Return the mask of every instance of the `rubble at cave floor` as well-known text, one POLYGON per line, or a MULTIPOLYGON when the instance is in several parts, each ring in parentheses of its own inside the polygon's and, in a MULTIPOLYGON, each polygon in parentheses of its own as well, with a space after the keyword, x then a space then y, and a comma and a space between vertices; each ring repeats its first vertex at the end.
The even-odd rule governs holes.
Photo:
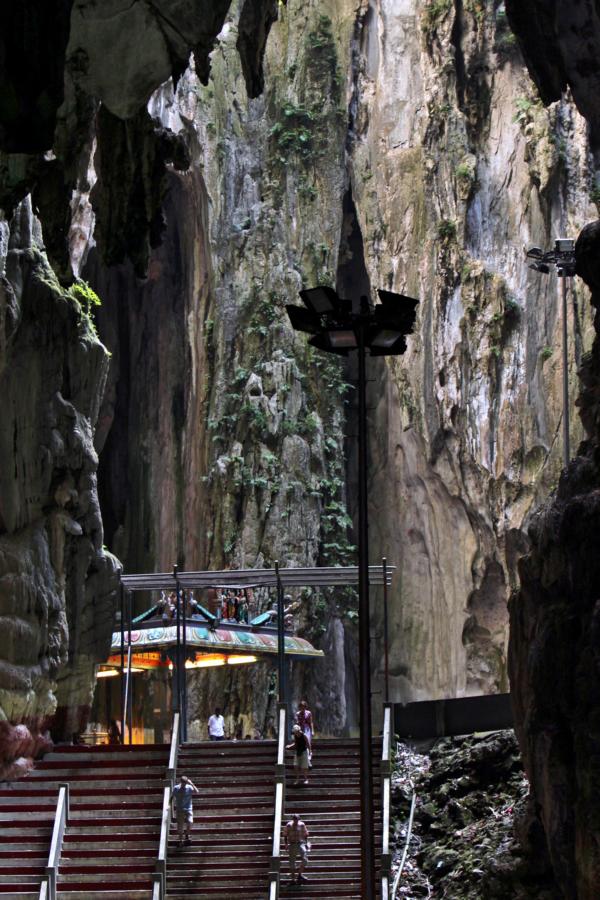
POLYGON ((522 768, 518 746, 513 731, 500 731, 482 735, 441 739, 427 752, 420 752, 403 743, 397 744, 395 769, 392 781, 392 811, 393 875, 397 872, 406 842, 408 821, 413 788, 417 796, 409 849, 396 894, 396 898, 434 898, 442 900, 558 900, 560 895, 553 884, 545 859, 527 852, 521 842, 521 835, 526 832, 528 783, 522 768))

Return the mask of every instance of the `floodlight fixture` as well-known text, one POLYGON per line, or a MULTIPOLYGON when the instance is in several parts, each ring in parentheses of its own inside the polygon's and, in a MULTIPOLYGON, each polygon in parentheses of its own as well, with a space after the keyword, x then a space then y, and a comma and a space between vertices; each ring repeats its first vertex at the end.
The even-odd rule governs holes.
POLYGON ((544 251, 538 247, 533 247, 526 251, 526 257, 534 259, 542 259, 544 255, 544 251))
POLYGON ((406 336, 412 332, 415 324, 417 299, 379 289, 380 304, 373 305, 368 297, 362 296, 355 311, 351 301, 340 298, 330 287, 320 286, 315 288, 299 291, 306 310, 291 306, 286 307, 292 326, 298 331, 312 333, 309 345, 326 352, 346 356, 351 350, 358 349, 358 499, 359 641, 360 776, 361 788, 361 897, 365 900, 375 900, 375 852, 372 823, 374 814, 373 799, 373 774, 371 736, 370 629, 368 554, 367 461, 366 358, 367 347, 372 356, 402 355, 407 349, 406 336), (313 330, 318 321, 319 328, 313 330))
POLYGON ((321 330, 321 321, 320 316, 306 309, 293 305, 287 305, 286 309, 294 330, 312 334, 318 334, 321 330))
POLYGON ((328 286, 317 286, 317 287, 300 291, 300 296, 307 308, 312 312, 318 315, 336 312, 340 306, 340 299, 335 291, 328 286))
POLYGON ((555 249, 556 253, 575 253, 575 240, 568 238, 558 238, 555 242, 555 249))
POLYGON ((332 349, 356 349, 358 346, 357 336, 353 328, 335 328, 327 331, 327 335, 332 349))

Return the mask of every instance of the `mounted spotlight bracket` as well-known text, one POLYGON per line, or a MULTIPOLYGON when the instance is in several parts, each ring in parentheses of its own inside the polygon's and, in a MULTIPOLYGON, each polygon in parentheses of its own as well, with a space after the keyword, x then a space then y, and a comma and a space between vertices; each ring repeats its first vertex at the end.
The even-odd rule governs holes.
POLYGON ((365 348, 369 349, 372 356, 401 355, 407 350, 406 336, 413 331, 418 300, 405 295, 383 290, 377 290, 381 302, 373 306, 368 297, 361 297, 360 312, 353 312, 351 301, 339 297, 333 289, 327 286, 319 286, 299 292, 305 308, 292 305, 285 306, 293 329, 312 335, 308 343, 323 351, 345 356, 351 350, 358 348, 361 332, 365 348))

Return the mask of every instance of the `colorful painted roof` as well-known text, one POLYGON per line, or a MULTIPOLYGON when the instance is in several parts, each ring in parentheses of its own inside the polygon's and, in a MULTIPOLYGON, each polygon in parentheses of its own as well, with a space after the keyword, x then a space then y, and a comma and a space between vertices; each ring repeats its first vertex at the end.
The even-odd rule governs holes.
MULTIPOLYGON (((221 627, 213 630, 201 625, 187 623, 186 631, 186 646, 191 649, 196 648, 210 652, 220 651, 231 652, 241 652, 272 655, 277 654, 277 635, 239 629, 234 630, 221 627)), ((141 652, 154 650, 163 647, 173 646, 177 644, 177 630, 175 625, 171 625, 137 630, 130 633, 132 650, 141 652)), ((293 635, 285 634, 285 654, 298 657, 324 657, 323 651, 317 649, 306 639, 293 635)), ((121 646, 121 631, 112 634, 112 651, 118 651, 121 646)), ((126 630, 124 637, 127 646, 129 634, 126 630)))

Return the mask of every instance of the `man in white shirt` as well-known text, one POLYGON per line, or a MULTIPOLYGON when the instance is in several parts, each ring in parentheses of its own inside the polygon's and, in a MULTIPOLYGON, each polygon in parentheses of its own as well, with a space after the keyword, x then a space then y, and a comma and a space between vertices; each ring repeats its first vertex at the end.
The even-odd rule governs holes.
POLYGON ((208 733, 210 741, 225 740, 224 723, 224 718, 221 713, 221 709, 217 707, 213 715, 211 715, 208 721, 208 733))

